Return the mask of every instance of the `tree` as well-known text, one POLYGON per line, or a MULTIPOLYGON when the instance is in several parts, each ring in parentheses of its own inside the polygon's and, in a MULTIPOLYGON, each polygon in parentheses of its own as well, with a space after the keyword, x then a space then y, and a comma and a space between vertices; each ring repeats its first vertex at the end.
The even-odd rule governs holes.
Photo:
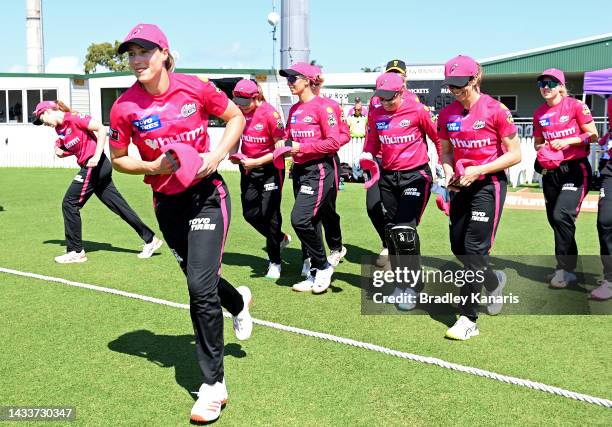
POLYGON ((117 52, 120 42, 115 40, 114 45, 108 42, 100 43, 93 43, 88 47, 86 57, 84 64, 84 72, 88 74, 95 71, 97 66, 101 66, 106 68, 111 71, 129 71, 129 66, 126 54, 119 55, 117 52))
POLYGON ((378 66, 374 68, 367 67, 363 67, 362 66, 361 71, 366 73, 373 72, 379 72, 380 70, 380 66, 378 66))

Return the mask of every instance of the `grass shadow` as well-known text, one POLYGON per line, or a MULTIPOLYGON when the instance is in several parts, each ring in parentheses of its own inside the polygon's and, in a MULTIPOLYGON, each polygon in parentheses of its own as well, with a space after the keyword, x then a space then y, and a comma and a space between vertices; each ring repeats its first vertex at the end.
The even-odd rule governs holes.
MULTIPOLYGON (((128 332, 108 343, 108 348, 116 352, 144 358, 162 368, 174 368, 176 381, 195 401, 196 395, 192 393, 198 390, 202 382, 202 375, 197 363, 195 355, 195 339, 193 335, 159 335, 147 330, 138 330, 128 332)), ((246 353, 240 344, 234 343, 227 343, 224 349, 225 357, 229 356, 239 358, 245 357, 246 353)))
MULTIPOLYGON (((85 252, 107 251, 112 252, 130 253, 137 254, 141 252, 140 250, 124 248, 120 247, 116 247, 109 243, 105 243, 85 240, 82 242, 85 252)), ((55 244, 64 247, 66 246, 65 240, 60 240, 55 239, 43 241, 43 244, 55 244)), ((161 255, 157 252, 152 255, 154 256, 161 255)))

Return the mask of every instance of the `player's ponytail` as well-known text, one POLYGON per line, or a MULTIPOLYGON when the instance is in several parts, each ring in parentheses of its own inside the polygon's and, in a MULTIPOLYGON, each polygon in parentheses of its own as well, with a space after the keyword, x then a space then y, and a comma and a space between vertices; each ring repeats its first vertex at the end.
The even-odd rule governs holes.
POLYGON ((57 110, 67 113, 69 112, 73 112, 65 103, 60 100, 56 100, 55 102, 57 106, 57 110))

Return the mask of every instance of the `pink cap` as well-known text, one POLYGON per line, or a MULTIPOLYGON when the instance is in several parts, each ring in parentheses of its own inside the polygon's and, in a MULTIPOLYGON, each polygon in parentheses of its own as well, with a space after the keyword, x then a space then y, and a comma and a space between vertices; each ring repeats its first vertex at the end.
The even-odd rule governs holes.
POLYGON ((118 48, 118 53, 122 54, 127 51, 129 43, 134 43, 146 49, 152 49, 156 47, 163 49, 169 49, 168 41, 165 35, 160 28, 153 24, 138 24, 133 28, 132 28, 118 48))
POLYGON ((478 74, 478 63, 471 57, 462 55, 458 55, 445 63, 445 70, 444 72, 445 78, 442 85, 449 85, 463 87, 467 85, 470 80, 478 74))
POLYGON ((539 77, 537 78, 538 82, 546 77, 552 77, 557 80, 560 84, 565 85, 565 79, 563 71, 554 68, 550 68, 543 71, 539 77))
POLYGON ((248 157, 243 154, 244 153, 236 153, 229 156, 229 160, 235 160, 240 161, 248 157))
POLYGON ((39 103, 36 106, 34 113, 35 119, 33 122, 34 125, 41 125, 43 121, 39 118, 44 112, 45 111, 49 109, 53 109, 57 108, 57 106, 56 102, 52 101, 43 101, 39 103))
POLYGON ((285 146, 284 147, 276 148, 273 153, 273 162, 274 166, 278 169, 284 169, 285 167, 285 154, 291 151, 291 147, 285 146))
POLYGON ((376 81, 376 88, 375 95, 383 99, 389 99, 404 88, 405 84, 403 79, 400 74, 393 72, 386 72, 379 76, 376 81))
MULTIPOLYGON (((459 159, 455 164, 455 174, 458 178, 465 175, 465 168, 469 167, 470 166, 476 166, 479 164, 476 160, 470 159, 459 159)), ((484 179, 484 175, 480 175, 478 179, 480 180, 484 179)))
POLYGON ((308 64, 304 62, 298 62, 291 65, 288 69, 284 69, 279 72, 280 75, 284 77, 293 76, 303 76, 307 78, 312 81, 315 81, 317 77, 321 72, 321 70, 319 67, 308 64))
POLYGON ((166 145, 161 148, 161 153, 173 152, 178 159, 178 164, 175 163, 171 156, 168 158, 173 165, 174 174, 172 175, 179 185, 185 189, 189 187, 195 178, 202 164, 202 159, 195 148, 185 143, 175 143, 166 145))
POLYGON ((362 158, 359 162, 362 169, 368 171, 371 176, 369 180, 365 182, 364 186, 366 190, 370 188, 377 183, 380 177, 380 170, 378 164, 375 160, 366 158, 362 158))
POLYGON ((258 95, 259 91, 256 83, 251 80, 247 79, 241 79, 236 85, 233 90, 233 101, 238 105, 242 106, 246 106, 250 105, 252 99, 258 95))
POLYGON ((545 169, 554 169, 560 166, 564 159, 564 155, 562 151, 553 149, 548 143, 538 150, 537 155, 537 159, 541 166, 545 169))
POLYGON ((450 203, 444 199, 445 198, 441 195, 437 195, 436 198, 436 202, 438 209, 440 209, 447 216, 449 216, 450 208, 450 203))

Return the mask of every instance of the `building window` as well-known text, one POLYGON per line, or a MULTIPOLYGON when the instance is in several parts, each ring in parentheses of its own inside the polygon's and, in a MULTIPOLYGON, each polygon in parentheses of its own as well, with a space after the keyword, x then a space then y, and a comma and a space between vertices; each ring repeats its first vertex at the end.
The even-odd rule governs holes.
POLYGON ((33 112, 37 104, 42 100, 57 100, 57 89, 19 89, 17 90, 0 90, 0 124, 7 123, 32 123, 33 119, 33 112))
POLYGON ((106 126, 110 126, 110 112, 112 107, 114 103, 128 88, 101 88, 101 103, 102 119, 102 123, 106 126))
POLYGON ((514 113, 517 111, 518 103, 518 99, 517 95, 494 95, 493 98, 499 101, 507 107, 510 111, 514 113))

